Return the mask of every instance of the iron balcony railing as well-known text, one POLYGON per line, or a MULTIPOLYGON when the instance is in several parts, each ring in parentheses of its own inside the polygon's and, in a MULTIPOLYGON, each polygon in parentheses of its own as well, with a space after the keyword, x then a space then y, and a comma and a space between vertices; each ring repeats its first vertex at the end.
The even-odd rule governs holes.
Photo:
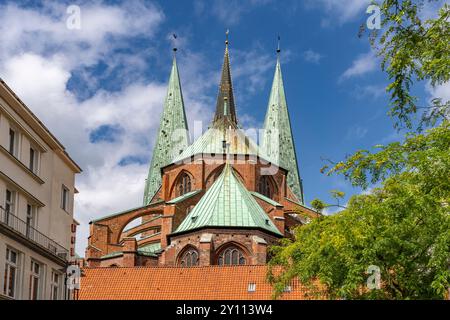
POLYGON ((60 245, 56 242, 34 228, 16 216, 11 213, 7 211, 0 205, 0 224, 20 234, 26 238, 42 247, 54 255, 55 255, 64 260, 68 260, 68 250, 60 245))

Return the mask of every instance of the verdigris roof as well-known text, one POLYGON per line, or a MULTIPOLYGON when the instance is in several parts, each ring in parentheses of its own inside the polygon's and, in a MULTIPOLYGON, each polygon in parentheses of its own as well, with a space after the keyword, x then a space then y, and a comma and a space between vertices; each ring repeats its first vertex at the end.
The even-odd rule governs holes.
POLYGON ((274 206, 279 207, 281 207, 284 206, 279 203, 270 198, 267 197, 257 192, 251 192, 251 194, 260 199, 274 206))
POLYGON ((231 166, 227 163, 222 173, 184 220, 177 229, 174 234, 190 231, 201 228, 209 227, 214 228, 232 227, 253 228, 261 229, 280 236, 282 235, 265 212, 259 205, 234 172, 231 166))
POLYGON ((212 154, 223 154, 228 153, 232 154, 253 155, 257 156, 258 155, 264 158, 267 158, 264 153, 262 148, 260 147, 240 129, 235 127, 230 129, 223 126, 212 126, 200 137, 180 154, 175 157, 171 162, 175 163, 195 155, 201 154, 205 155, 212 154), (224 149, 223 141, 229 142, 229 147, 224 149))
POLYGON ((236 110, 234 99, 230 63, 228 45, 228 39, 225 43, 226 45, 222 70, 221 78, 217 100, 216 109, 214 120, 215 121, 225 118, 232 123, 237 124, 236 110))
POLYGON ((170 163, 174 155, 178 154, 189 145, 188 130, 180 81, 175 57, 174 56, 172 68, 169 80, 168 89, 165 101, 158 134, 155 146, 153 151, 152 158, 144 193, 144 205, 148 205, 161 185, 161 168, 170 163))
POLYGON ((202 191, 203 190, 196 190, 189 192, 185 194, 175 198, 169 201, 167 201, 167 204, 175 204, 179 203, 196 195, 202 191))
POLYGON ((265 120, 264 127, 264 133, 262 147, 264 151, 272 162, 283 168, 288 170, 287 183, 291 190, 301 203, 304 203, 303 190, 300 177, 291 126, 283 82, 281 68, 279 59, 277 59, 276 67, 265 120))
POLYGON ((156 254, 155 253, 161 249, 161 244, 159 241, 158 243, 154 243, 138 248, 138 252, 139 254, 152 256, 156 254))

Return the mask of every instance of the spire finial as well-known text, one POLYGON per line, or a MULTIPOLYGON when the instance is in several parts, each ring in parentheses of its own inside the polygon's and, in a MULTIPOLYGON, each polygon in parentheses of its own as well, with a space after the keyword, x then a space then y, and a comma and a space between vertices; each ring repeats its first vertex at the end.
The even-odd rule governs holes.
POLYGON ((178 50, 176 45, 177 39, 177 35, 174 33, 172 36, 172 43, 174 55, 174 57, 177 51, 178 50))
POLYGON ((225 43, 228 47, 229 41, 228 39, 229 35, 229 29, 227 29, 226 34, 226 39, 225 43))
POLYGON ((277 56, 279 56, 281 51, 280 47, 280 43, 281 39, 280 35, 278 35, 278 39, 277 52, 277 56))

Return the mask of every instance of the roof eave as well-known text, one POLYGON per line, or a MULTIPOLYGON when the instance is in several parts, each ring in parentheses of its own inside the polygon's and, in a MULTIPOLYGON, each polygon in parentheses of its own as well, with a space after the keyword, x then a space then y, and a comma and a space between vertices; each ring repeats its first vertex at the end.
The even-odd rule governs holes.
POLYGON ((167 237, 170 238, 170 237, 183 235, 202 230, 209 229, 216 229, 235 230, 258 230, 268 234, 273 235, 279 238, 283 238, 284 236, 279 232, 277 233, 267 229, 261 227, 245 226, 213 226, 207 225, 209 226, 205 226, 197 227, 192 229, 175 232, 168 234, 167 237))

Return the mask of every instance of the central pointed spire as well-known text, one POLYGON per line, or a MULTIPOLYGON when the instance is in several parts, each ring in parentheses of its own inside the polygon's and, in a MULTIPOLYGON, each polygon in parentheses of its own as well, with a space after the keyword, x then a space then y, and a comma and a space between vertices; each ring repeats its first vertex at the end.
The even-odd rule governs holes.
POLYGON ((226 122, 233 124, 237 124, 237 120, 232 85, 230 65, 228 45, 229 44, 228 37, 229 32, 227 29, 226 36, 225 47, 225 51, 223 65, 222 70, 221 81, 219 87, 219 91, 217 100, 216 111, 214 118, 214 123, 222 122, 220 121, 224 120, 229 120, 226 122))

